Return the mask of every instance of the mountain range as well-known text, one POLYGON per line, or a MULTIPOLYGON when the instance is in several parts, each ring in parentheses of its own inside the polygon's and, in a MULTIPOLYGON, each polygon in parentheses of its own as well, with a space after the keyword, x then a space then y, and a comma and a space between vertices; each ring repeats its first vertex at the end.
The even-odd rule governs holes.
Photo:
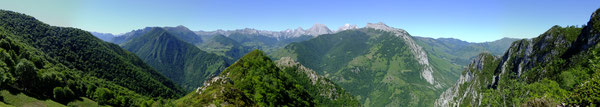
POLYGON ((453 63, 464 66, 468 65, 473 58, 482 52, 487 52, 493 55, 498 56, 503 55, 504 53, 509 47, 511 43, 521 39, 509 38, 504 38, 497 40, 488 42, 476 43, 472 43, 452 38, 440 38, 436 39, 424 37, 415 37, 416 41, 419 45, 423 46, 425 50, 431 53, 435 53, 434 55, 441 58, 449 60, 453 63))
POLYGON ((230 61, 224 57, 209 53, 201 50, 190 43, 183 41, 185 39, 180 37, 184 37, 185 33, 169 32, 169 29, 165 28, 155 27, 146 33, 131 40, 123 44, 121 47, 134 53, 146 63, 187 90, 190 91, 202 85, 202 82, 197 81, 203 81, 207 78, 215 76, 225 69, 229 64, 230 61))
POLYGON ((251 29, 250 28, 226 31, 220 30, 208 32, 204 31, 198 31, 193 35, 190 30, 182 26, 172 27, 149 27, 130 32, 112 39, 114 43, 121 43, 122 47, 138 55, 147 63, 189 91, 197 87, 203 86, 202 82, 222 72, 225 67, 237 60, 247 53, 254 49, 266 50, 270 57, 274 59, 285 58, 290 58, 322 75, 326 78, 346 89, 352 94, 365 106, 431 106, 431 102, 447 87, 451 85, 459 76, 463 66, 480 52, 492 52, 498 55, 508 48, 509 43, 518 39, 505 38, 492 42, 472 43, 450 38, 442 38, 436 39, 421 37, 412 37, 404 30, 390 27, 382 23, 371 23, 362 28, 347 24, 339 28, 340 30, 333 32, 324 25, 316 24, 308 30, 298 29, 277 32, 251 29), (195 50, 192 54, 184 52, 179 50, 195 50), (397 93, 386 97, 380 93, 397 93), (186 41, 182 38, 192 38, 199 37, 201 38, 186 41), (191 56, 214 59, 212 60, 193 58, 191 56), (390 90, 376 90, 386 86, 390 90), (156 29, 162 29, 160 33, 156 33, 156 29), (170 39, 161 39, 167 35, 170 39), (369 102, 372 100, 379 100, 376 102, 369 102), (411 99, 406 96, 413 96, 411 99), (356 86, 366 86, 361 88, 356 86), (209 67, 209 63, 213 65, 209 67))
POLYGON ((28 15, 0 9, 0 106, 377 106, 583 106, 597 106, 600 86, 600 62, 598 42, 600 42, 600 8, 592 14, 588 23, 582 26, 554 26, 536 38, 526 39, 503 38, 492 42, 473 43, 451 38, 432 38, 413 36, 406 30, 389 26, 383 23, 369 23, 363 27, 347 24, 333 31, 322 24, 315 24, 309 29, 298 28, 279 31, 270 31, 248 28, 235 30, 193 31, 184 26, 168 27, 148 27, 117 35, 107 33, 89 32, 75 28, 50 26, 28 15))
POLYGON ((24 106, 18 104, 43 104, 41 106, 48 104, 66 104, 73 100, 90 101, 97 105, 131 106, 160 98, 169 99, 178 98, 186 92, 180 87, 145 63, 135 55, 114 44, 105 42, 95 37, 88 32, 76 28, 56 27, 41 22, 30 16, 10 11, 0 10, 0 54, 1 59, 0 66, 0 85, 2 92, 3 103, 24 106), (36 102, 35 98, 40 99, 51 99, 48 101, 40 101, 36 102), (23 96, 22 93, 30 97, 13 97, 16 96, 23 96), (11 93, 4 93, 7 89, 11 93), (32 100, 23 100, 28 98, 32 100))
MULTIPOLYGON (((491 50, 493 46, 486 47, 479 44, 489 44, 487 43, 470 43, 458 40, 454 41, 447 41, 447 39, 436 39, 417 37, 413 37, 405 30, 390 27, 382 23, 369 23, 366 27, 346 30, 331 34, 320 35, 317 37, 306 41, 291 43, 283 48, 271 54, 273 58, 289 57, 295 60, 309 68, 314 69, 319 75, 323 75, 346 89, 358 99, 365 106, 432 106, 431 102, 436 99, 438 94, 444 89, 454 83, 452 81, 457 79, 462 66, 458 61, 467 60, 477 54, 470 56, 467 54, 457 54, 458 48, 480 48, 467 51, 463 53, 478 53, 491 50), (457 43, 464 46, 446 46, 457 43), (457 60, 449 60, 453 58, 457 60)), ((515 39, 504 39, 508 41, 515 39)))

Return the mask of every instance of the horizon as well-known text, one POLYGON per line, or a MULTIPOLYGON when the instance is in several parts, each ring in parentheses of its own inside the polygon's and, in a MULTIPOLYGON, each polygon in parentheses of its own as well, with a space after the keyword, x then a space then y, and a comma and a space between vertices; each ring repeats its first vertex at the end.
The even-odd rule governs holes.
MULTIPOLYGON (((486 41, 478 42, 472 42, 463 40, 458 38, 448 37, 428 37, 415 35, 411 35, 411 36, 416 37, 426 38, 439 39, 455 39, 466 42, 473 43, 479 43, 492 42, 504 39, 532 39, 530 38, 519 38, 507 37, 503 37, 498 39, 486 41)), ((132 32, 136 30, 142 30, 148 27, 176 27, 181 26, 185 27, 189 29, 187 26, 179 25, 175 26, 149 26, 142 28, 136 29, 130 30, 132 31, 117 34, 100 32, 92 31, 87 31, 90 32, 105 34, 109 34, 114 36, 115 37, 121 36, 125 34, 126 33, 132 32)), ((247 29, 252 29, 260 31, 265 31, 278 32, 282 32, 286 30, 277 31, 265 30, 250 28, 242 28, 240 29, 236 29, 226 30, 220 29, 207 31, 205 30, 194 30, 190 29, 191 31, 196 32, 200 31, 207 32, 214 32, 219 30, 228 31, 240 30, 247 29)), ((334 32, 334 33, 338 31, 339 30, 332 29, 328 27, 330 30, 334 32)), ((308 28, 303 28, 301 29, 306 30, 310 28, 310 27, 308 28)), ((361 29, 359 28, 363 28, 366 26, 362 26, 357 28, 361 29)), ((292 30, 294 29, 289 28, 292 30)))
POLYGON ((436 38, 453 38, 469 42, 478 43, 498 40, 505 37, 523 39, 529 39, 538 36, 555 25, 564 26, 580 26, 586 24, 592 12, 600 7, 600 1, 595 0, 575 1, 547 1, 543 0, 527 1, 510 0, 506 1, 478 1, 474 0, 460 1, 362 1, 250 1, 188 1, 184 0, 168 1, 119 1, 115 0, 93 1, 78 1, 74 0, 52 1, 18 0, 20 1, 10 1, 0 4, 1 9, 9 10, 30 15, 43 22, 54 26, 73 27, 92 32, 120 34, 146 27, 159 26, 174 26, 183 25, 194 31, 234 30, 248 28, 271 31, 280 31, 301 27, 306 30, 316 23, 324 24, 333 31, 345 24, 357 25, 360 29, 368 23, 375 23, 382 22, 391 27, 403 29, 414 36, 436 38))

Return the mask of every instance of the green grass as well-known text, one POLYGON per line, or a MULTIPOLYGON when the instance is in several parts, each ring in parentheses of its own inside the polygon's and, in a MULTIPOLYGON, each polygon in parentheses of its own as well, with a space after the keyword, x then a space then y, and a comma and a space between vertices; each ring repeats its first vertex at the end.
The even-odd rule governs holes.
POLYGON ((6 103, 6 104, 19 107, 27 106, 30 107, 37 107, 41 106, 52 107, 67 107, 57 102, 47 99, 46 100, 38 99, 28 96, 22 93, 12 93, 6 90, 1 90, 0 93, 0 95, 3 99, 4 100, 2 104, 0 104, 0 106, 6 103))
POLYGON ((100 105, 96 102, 87 98, 83 97, 80 97, 80 99, 77 99, 68 103, 67 106, 74 107, 109 107, 111 106, 104 105, 100 105))
POLYGON ((0 102, 0 106, 3 107, 15 107, 12 105, 8 105, 1 101, 0 102))
POLYGON ((99 105, 98 103, 94 101, 84 97, 80 97, 79 99, 76 99, 68 103, 67 106, 49 99, 39 99, 28 96, 23 93, 12 93, 7 90, 1 90, 0 92, 0 96, 3 100, 4 101, 0 101, 0 107, 15 107, 13 106, 22 107, 38 107, 42 106, 47 107, 68 107, 66 106, 72 107, 111 107, 109 106, 103 105, 99 105))

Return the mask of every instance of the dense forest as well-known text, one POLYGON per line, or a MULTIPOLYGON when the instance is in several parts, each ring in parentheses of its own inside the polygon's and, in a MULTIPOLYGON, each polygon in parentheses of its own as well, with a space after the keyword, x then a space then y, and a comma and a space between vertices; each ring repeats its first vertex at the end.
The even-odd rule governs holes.
POLYGON ((154 68, 159 72, 180 85, 188 92, 200 87, 205 80, 218 74, 226 68, 233 59, 229 59, 225 57, 203 51, 193 45, 182 40, 181 36, 176 36, 172 32, 168 32, 165 28, 155 27, 148 32, 129 41, 123 44, 122 48, 126 49, 134 53, 142 59, 146 63, 154 68))
POLYGON ((55 27, 43 23, 30 16, 9 11, 2 10, 0 13, 0 54, 2 54, 0 65, 0 86, 4 90, 9 90, 13 93, 24 93, 29 96, 42 99, 52 99, 66 105, 69 101, 84 98, 88 98, 103 104, 123 106, 138 105, 148 101, 163 99, 178 98, 185 92, 181 88, 146 64, 136 56, 114 44, 108 43, 96 38, 89 33, 85 31, 73 28, 55 27))

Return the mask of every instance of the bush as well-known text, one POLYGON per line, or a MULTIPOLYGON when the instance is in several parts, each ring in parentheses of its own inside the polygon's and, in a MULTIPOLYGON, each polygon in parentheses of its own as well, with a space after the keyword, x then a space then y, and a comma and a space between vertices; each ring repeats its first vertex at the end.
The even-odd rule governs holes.
POLYGON ((32 84, 31 82, 35 81, 35 80, 37 76, 37 72, 36 72, 34 64, 30 61, 26 59, 21 59, 17 65, 16 64, 16 69, 14 74, 16 74, 17 80, 23 87, 27 87, 32 84))
POLYGON ((56 100, 57 101, 62 102, 60 103, 65 103, 72 100, 73 99, 75 95, 73 91, 68 87, 55 87, 53 90, 54 97, 56 100))
POLYGON ((535 99, 529 100, 521 105, 524 107, 549 107, 559 105, 561 104, 554 102, 553 101, 548 99, 537 98, 535 99))
POLYGON ((113 95, 112 91, 106 88, 97 88, 95 92, 94 93, 94 100, 95 100, 100 104, 109 104, 109 101, 112 99, 114 99, 114 95, 113 95))
POLYGON ((571 97, 569 103, 572 104, 582 106, 596 106, 600 104, 600 92, 598 91, 600 88, 600 73, 595 73, 593 77, 587 82, 583 83, 581 86, 574 89, 574 93, 569 97, 571 97))

